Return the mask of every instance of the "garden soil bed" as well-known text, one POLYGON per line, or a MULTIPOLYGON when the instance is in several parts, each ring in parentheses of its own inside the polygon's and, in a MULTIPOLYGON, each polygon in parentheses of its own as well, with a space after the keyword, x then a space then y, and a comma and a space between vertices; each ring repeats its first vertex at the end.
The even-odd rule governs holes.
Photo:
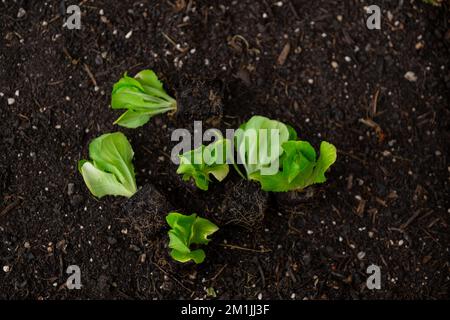
POLYGON ((82 30, 64 29, 61 14, 70 1, 1 1, 0 5, 0 299, 43 299, 90 298, 137 299, 239 298, 250 299, 370 299, 448 298, 449 272, 449 89, 450 79, 448 65, 450 37, 448 8, 437 8, 418 1, 377 1, 382 10, 381 30, 367 30, 365 23, 367 1, 299 0, 267 1, 225 1, 220 6, 209 1, 113 1, 81 1, 82 30), (291 124, 303 139, 310 141, 317 148, 323 139, 335 144, 339 154, 325 184, 314 186, 308 194, 273 195, 256 192, 233 172, 223 183, 213 183, 206 194, 186 184, 175 174, 176 166, 170 160, 172 131, 180 127, 192 130, 196 107, 187 118, 164 115, 133 131, 112 125, 121 112, 109 109, 111 87, 126 70, 131 75, 146 67, 157 71, 170 94, 184 96, 184 110, 189 112, 189 92, 195 92, 192 102, 212 96, 197 89, 213 90, 218 103, 214 121, 206 121, 211 114, 199 114, 205 128, 218 125, 220 129, 235 128, 256 113, 291 124), (133 144, 138 185, 145 188, 133 199, 106 197, 98 201, 90 195, 77 169, 77 161, 87 156, 87 144, 99 134, 121 130, 133 144), (219 222, 220 229, 206 248, 207 259, 201 265, 175 263, 168 254, 166 230, 161 215, 168 210, 198 214, 219 222), (68 265, 81 266, 82 290, 68 290, 65 285, 68 265), (373 263, 381 268, 381 290, 366 289, 366 268, 373 263), (254 229, 238 224, 235 219, 248 205, 260 219, 254 229), (225 222, 219 213, 233 212, 233 218, 225 222))

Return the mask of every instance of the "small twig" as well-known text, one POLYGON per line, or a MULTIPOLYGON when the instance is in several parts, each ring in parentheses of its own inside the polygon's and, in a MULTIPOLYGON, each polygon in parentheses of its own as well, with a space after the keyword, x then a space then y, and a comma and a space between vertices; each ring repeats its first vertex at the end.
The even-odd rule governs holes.
POLYGON ((262 287, 265 288, 266 286, 265 276, 259 260, 256 258, 255 257, 256 264, 257 262, 258 271, 259 271, 262 282, 262 287))
POLYGON ((71 64, 76 65, 78 62, 79 61, 75 59, 71 56, 66 47, 63 47, 63 51, 67 58, 70 60, 71 64))
POLYGON ((231 249, 236 249, 246 251, 261 253, 265 253, 273 251, 270 249, 260 249, 260 250, 249 248, 241 247, 236 245, 228 244, 219 244, 222 246, 231 249))
POLYGON ((303 235, 303 233, 298 229, 293 226, 292 226, 291 222, 293 215, 291 214, 288 220, 288 228, 290 231, 294 231, 296 233, 300 235, 303 235))
POLYGON ((19 113, 18 115, 19 117, 24 119, 28 121, 30 121, 30 118, 23 114, 19 113))
POLYGON ((165 33, 163 32, 161 32, 164 37, 165 37, 168 42, 172 44, 175 48, 177 50, 182 53, 184 53, 189 49, 187 48, 180 48, 182 47, 178 44, 171 38, 165 33))
POLYGON ((48 25, 52 24, 54 22, 60 18, 61 18, 61 14, 60 16, 59 14, 55 16, 51 19, 50 20, 48 23, 48 25))
POLYGON ((404 223, 400 226, 401 231, 402 230, 405 230, 409 225, 410 224, 420 215, 421 211, 419 210, 415 212, 413 216, 412 216, 404 223))
POLYGON ((360 120, 359 118, 359 122, 375 130, 375 132, 377 135, 379 141, 381 142, 385 139, 385 135, 382 129, 379 124, 378 124, 374 121, 373 120, 368 118, 366 119, 361 118, 360 120))
POLYGON ((89 67, 85 62, 84 64, 84 68, 88 75, 95 87, 98 87, 97 82, 94 76, 89 67))
POLYGON ((193 292, 193 290, 187 287, 179 280, 175 277, 173 276, 168 272, 159 266, 157 263, 153 262, 151 263, 154 265, 161 271, 175 281, 183 287, 183 288, 187 290, 191 293, 193 292))
POLYGON ((428 224, 427 228, 429 229, 434 225, 441 220, 441 218, 437 218, 435 219, 429 224, 428 224))
POLYGON ((378 88, 373 97, 371 102, 370 111, 370 116, 371 118, 377 115, 377 109, 378 99, 380 91, 380 89, 378 88))
POLYGON ((4 208, 0 213, 0 217, 4 216, 5 215, 11 211, 13 209, 18 206, 23 199, 22 197, 18 197, 16 200, 4 208))
POLYGON ((239 39, 244 43, 247 51, 251 53, 259 54, 260 52, 260 50, 259 49, 250 47, 250 45, 246 38, 239 34, 235 34, 237 35, 232 36, 230 40, 228 41, 228 45, 234 49, 234 50, 239 51, 241 50, 240 45, 239 47, 236 40, 239 39))
POLYGON ((289 257, 289 261, 287 263, 287 272, 289 275, 292 281, 295 283, 297 282, 297 279, 293 271, 292 270, 291 265, 290 265, 292 261, 291 257, 289 257))
POLYGON ((340 150, 338 150, 338 153, 340 153, 354 159, 359 161, 365 165, 368 163, 366 161, 362 159, 357 156, 356 156, 351 153, 340 150))
POLYGON ((288 1, 289 5, 289 6, 291 10, 294 15, 294 17, 298 20, 299 20, 299 16, 297 12, 297 11, 292 3, 292 1, 288 1))
POLYGON ((223 272, 228 265, 229 264, 225 264, 224 266, 220 268, 220 269, 212 279, 211 277, 211 281, 215 281, 219 275, 223 272))
POLYGON ((421 230, 427 234, 439 247, 443 247, 442 246, 435 237, 432 236, 431 233, 426 230, 427 229, 421 228, 421 230))
POLYGON ((149 150, 146 146, 142 146, 142 147, 144 150, 145 151, 150 155, 154 153, 153 152, 149 150))

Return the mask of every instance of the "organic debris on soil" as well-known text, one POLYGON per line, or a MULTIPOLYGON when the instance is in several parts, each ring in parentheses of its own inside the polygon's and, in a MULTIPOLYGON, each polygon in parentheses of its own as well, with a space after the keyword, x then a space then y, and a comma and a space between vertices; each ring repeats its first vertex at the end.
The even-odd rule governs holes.
POLYGON ((225 192, 221 206, 219 208, 215 214, 215 218, 223 225, 230 224, 241 226, 253 231, 261 228, 263 221, 265 212, 268 206, 268 193, 261 190, 260 186, 256 183, 252 181, 241 180, 237 183, 233 181, 228 181, 225 186, 225 192))

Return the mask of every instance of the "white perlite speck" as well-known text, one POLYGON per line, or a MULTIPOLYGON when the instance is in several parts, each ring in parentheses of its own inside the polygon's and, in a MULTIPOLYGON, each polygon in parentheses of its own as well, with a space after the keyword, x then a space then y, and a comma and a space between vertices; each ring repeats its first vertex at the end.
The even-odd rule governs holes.
POLYGON ((3 266, 3 271, 6 273, 10 272, 10 267, 8 265, 4 265, 6 266, 3 266))
POLYGON ((126 39, 129 39, 132 35, 133 31, 132 30, 128 32, 125 36, 126 39))
POLYGON ((418 81, 416 80, 418 79, 414 72, 410 71, 409 71, 405 73, 404 78, 409 81, 412 82, 418 81))
POLYGON ((18 11, 17 15, 17 19, 18 17, 19 19, 25 16, 26 12, 26 10, 22 8, 21 7, 18 11))
POLYGON ((8 105, 13 105, 15 103, 15 99, 13 98, 8 98, 7 101, 8 105))

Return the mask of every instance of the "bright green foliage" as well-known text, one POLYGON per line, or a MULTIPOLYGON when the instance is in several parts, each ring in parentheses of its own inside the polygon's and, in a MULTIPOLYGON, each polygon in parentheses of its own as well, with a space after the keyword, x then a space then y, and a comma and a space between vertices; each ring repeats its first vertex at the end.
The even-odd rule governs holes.
MULTIPOLYGON (((296 139, 296 132, 290 127, 278 121, 261 116, 254 116, 240 127, 235 134, 235 143, 238 156, 246 171, 247 177, 251 179, 253 175, 264 174, 264 170, 268 170, 273 164, 277 165, 279 158, 283 152, 282 144, 292 139, 296 139)), ((238 167, 235 168, 239 171, 238 167)))
POLYGON ((136 74, 134 78, 130 77, 125 74, 118 82, 114 84, 112 95, 111 107, 114 109, 128 109, 114 123, 128 128, 135 128, 143 125, 148 122, 150 118, 156 115, 176 110, 177 106, 175 100, 167 94, 163 88, 163 84, 152 70, 144 70, 136 74))
POLYGON ((202 190, 208 190, 209 182, 211 181, 210 174, 211 174, 219 181, 223 181, 229 172, 229 166, 227 162, 227 155, 230 155, 231 149, 230 141, 225 139, 221 139, 205 147, 204 145, 180 155, 180 164, 176 172, 183 175, 183 180, 187 181, 192 178, 195 182, 196 186, 202 190))
POLYGON ((168 233, 170 239, 169 246, 172 249, 170 253, 173 259, 183 263, 192 260, 197 264, 202 263, 205 258, 205 252, 201 249, 192 250, 190 245, 207 245, 209 242, 208 236, 212 234, 218 230, 218 227, 207 219, 199 217, 195 214, 188 216, 176 212, 172 212, 167 215, 166 220, 171 228, 168 233))
POLYGON ((84 160, 79 161, 78 165, 78 169, 82 175, 87 187, 93 195, 100 198, 107 195, 131 197, 137 190, 136 186, 134 168, 132 162, 134 153, 130 144, 124 134, 120 132, 105 134, 93 140, 89 146, 89 155, 92 161, 84 160))
POLYGON ((313 147, 307 141, 289 141, 283 144, 284 154, 282 161, 282 168, 276 175, 260 175, 253 177, 261 183, 262 189, 266 191, 281 192, 304 189, 310 185, 317 183, 322 183, 326 181, 325 173, 328 169, 337 159, 336 148, 331 144, 325 141, 322 142, 320 148, 320 156, 316 161, 316 153, 313 147))
MULTIPOLYGON (((242 125, 235 135, 235 140, 237 152, 243 162, 247 174, 247 178, 253 180, 260 182, 262 189, 266 191, 279 192, 283 192, 303 189, 310 185, 317 183, 322 183, 326 181, 325 173, 336 160, 337 155, 336 148, 330 143, 323 141, 320 147, 320 155, 317 160, 316 152, 309 142, 303 141, 297 141, 297 134, 293 128, 280 122, 260 116, 254 116, 247 122, 242 125), (261 129, 272 129, 279 130, 278 140, 274 139, 270 140, 270 134, 264 133, 260 135, 253 133, 261 129), (270 172, 263 170, 268 168, 271 164, 276 169, 270 172), (264 157, 264 149, 270 151, 264 157), (268 136, 268 139, 261 139, 264 135, 268 136), (245 137, 250 137, 246 142, 245 137), (262 148, 263 152, 259 152, 262 148)), ((234 166, 239 171, 238 167, 234 166)))

